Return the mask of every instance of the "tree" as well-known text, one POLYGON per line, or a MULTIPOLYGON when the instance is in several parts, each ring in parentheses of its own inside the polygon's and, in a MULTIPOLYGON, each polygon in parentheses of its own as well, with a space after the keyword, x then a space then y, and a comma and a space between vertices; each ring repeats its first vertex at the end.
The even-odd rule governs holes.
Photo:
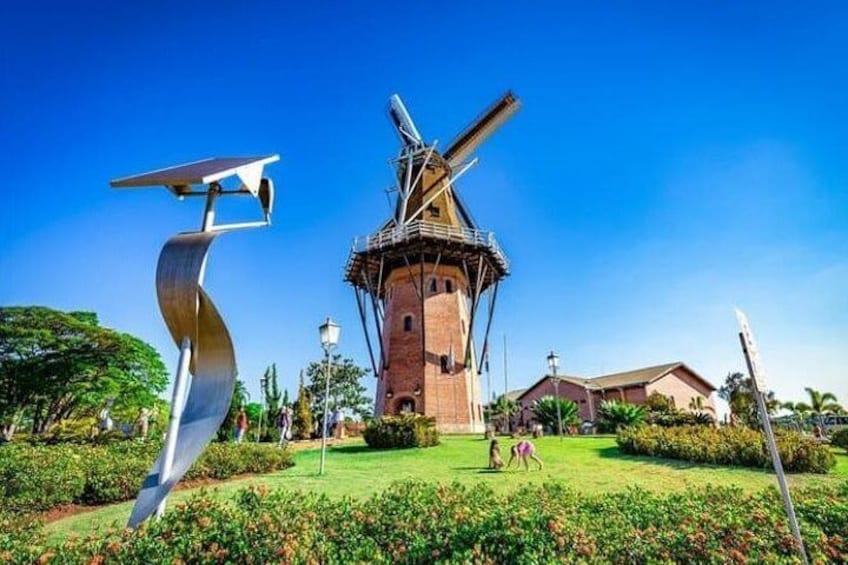
POLYGON ((836 396, 829 392, 821 392, 809 387, 804 387, 809 399, 809 404, 801 402, 795 405, 796 411, 808 414, 817 419, 819 425, 824 429, 824 424, 823 415, 829 413, 838 413, 842 411, 842 407, 837 402, 836 396))
POLYGON ((532 411, 535 419, 538 423, 555 431, 558 430, 558 418, 557 407, 559 404, 559 418, 561 418, 563 428, 570 425, 575 425, 579 422, 578 415, 578 408, 576 403, 566 398, 558 398, 549 395, 542 397, 535 401, 532 407, 532 411))
MULTIPOLYGON (((747 427, 758 428, 760 423, 756 401, 753 395, 755 390, 751 378, 737 372, 728 374, 724 384, 718 391, 719 396, 728 402, 732 414, 738 423, 747 427)), ((767 413, 772 414, 776 412, 780 406, 780 402, 776 399, 773 391, 768 391, 764 396, 767 413)))
POLYGON ((301 372, 297 398, 294 405, 292 420, 292 434, 297 439, 310 439, 313 429, 313 417, 311 409, 312 400, 308 389, 304 384, 303 373, 301 372))
POLYGON ((291 403, 289 398, 289 394, 287 389, 284 389, 283 396, 281 404, 281 406, 290 406, 291 403))
POLYGON ((488 413, 490 420, 501 420, 502 427, 500 428, 504 432, 508 432, 510 427, 509 422, 512 416, 518 413, 520 409, 516 401, 509 399, 506 395, 501 395, 492 403, 488 406, 488 413))
MULTIPOLYGON (((371 415, 372 400, 366 393, 366 388, 361 381, 371 371, 358 366, 349 358, 341 359, 341 355, 334 355, 330 375, 330 410, 337 408, 348 410, 363 420, 371 415)), ((319 421, 323 420, 324 401, 326 382, 325 382, 327 366, 325 361, 311 362, 306 371, 309 382, 308 388, 312 402, 311 409, 319 421)))
POLYGON ((277 372, 275 362, 265 370, 261 383, 263 387, 263 392, 265 400, 265 410, 267 414, 267 422, 271 423, 275 422, 279 414, 281 398, 281 393, 279 388, 277 372))
POLYGON ((152 406, 158 394, 166 388, 168 380, 166 370, 157 351, 149 345, 133 336, 100 326, 96 314, 91 312, 63 312, 44 307, 2 307, 0 311, 0 434, 8 441, 20 425, 27 421, 33 434, 43 434, 56 424, 71 417, 95 414, 110 402, 116 412, 152 406))

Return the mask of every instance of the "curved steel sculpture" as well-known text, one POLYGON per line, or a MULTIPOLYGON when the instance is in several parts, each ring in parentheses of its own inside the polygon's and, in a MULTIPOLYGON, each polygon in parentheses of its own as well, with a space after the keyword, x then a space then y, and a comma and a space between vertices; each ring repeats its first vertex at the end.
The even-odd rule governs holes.
POLYGON ((202 231, 178 234, 166 243, 159 257, 156 279, 158 300, 161 312, 180 354, 164 448, 143 484, 127 525, 134 528, 155 512, 161 515, 168 495, 219 429, 229 409, 237 373, 234 349, 228 329, 213 302, 202 286, 209 248, 218 234, 232 230, 269 225, 273 199, 273 186, 270 180, 261 178, 262 166, 279 158, 275 156, 255 159, 212 159, 112 182, 114 187, 165 185, 180 197, 200 195, 207 197, 202 231), (214 226, 214 206, 216 198, 226 194, 251 194, 259 199, 265 214, 264 221, 214 226), (237 176, 244 182, 237 190, 225 191, 219 181, 229 176, 237 176), (206 190, 194 191, 190 187, 197 184, 209 185, 206 190), (192 377, 189 388, 188 374, 192 377))

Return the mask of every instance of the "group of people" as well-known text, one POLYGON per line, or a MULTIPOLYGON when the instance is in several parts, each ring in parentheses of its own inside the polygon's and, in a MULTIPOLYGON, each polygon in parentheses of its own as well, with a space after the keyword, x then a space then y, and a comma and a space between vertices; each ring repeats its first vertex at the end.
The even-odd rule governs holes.
POLYGON ((526 471, 529 470, 529 460, 532 459, 538 466, 539 471, 543 468, 543 463, 536 453, 535 445, 530 440, 521 440, 510 448, 510 458, 505 465, 502 459, 498 442, 496 439, 492 439, 490 444, 489 453, 489 469, 496 470, 507 469, 512 465, 513 461, 517 461, 518 469, 523 464, 526 471))

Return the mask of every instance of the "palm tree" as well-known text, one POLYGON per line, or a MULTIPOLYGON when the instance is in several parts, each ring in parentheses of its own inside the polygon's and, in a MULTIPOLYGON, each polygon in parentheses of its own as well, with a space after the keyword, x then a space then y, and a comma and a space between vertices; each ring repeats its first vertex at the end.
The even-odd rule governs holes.
POLYGON ((532 411, 535 419, 542 425, 557 431, 558 419, 560 417, 564 428, 570 425, 575 425, 578 421, 578 408, 576 403, 568 399, 551 396, 544 396, 533 403, 532 411), (556 408, 559 406, 559 414, 556 408))
POLYGON ((508 398, 504 395, 502 395, 496 399, 496 401, 490 404, 488 409, 491 420, 502 419, 503 431, 508 433, 509 429, 509 421, 511 417, 519 411, 519 407, 516 401, 508 398))
POLYGON ((801 402, 794 405, 795 409, 799 412, 805 412, 816 418, 820 426, 824 429, 823 415, 829 413, 838 413, 843 409, 836 401, 836 396, 829 392, 821 392, 805 386, 805 390, 809 398, 809 404, 801 402))

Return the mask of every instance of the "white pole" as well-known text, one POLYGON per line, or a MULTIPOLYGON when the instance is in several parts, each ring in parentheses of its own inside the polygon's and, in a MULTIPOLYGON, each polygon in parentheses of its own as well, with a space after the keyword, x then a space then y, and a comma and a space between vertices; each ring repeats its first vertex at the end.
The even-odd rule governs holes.
POLYGON ((323 418, 322 441, 319 475, 323 475, 325 470, 326 449, 328 426, 328 410, 330 387, 330 375, 331 361, 329 353, 329 348, 325 348, 326 368, 324 410, 323 418))
MULTIPOLYGON (((159 485, 164 484, 170 476, 175 454, 176 445, 185 398, 189 368, 191 357, 191 342, 188 337, 184 337, 181 342, 180 353, 172 397, 171 407, 162 463, 159 475, 159 485)), ((164 498, 157 508, 157 517, 161 517, 165 510, 167 498, 164 498)))
MULTIPOLYGON (((808 561, 803 540, 786 480, 785 474, 779 454, 764 398, 764 394, 755 383, 753 394, 755 398, 773 465, 777 477, 785 508, 793 535, 798 546, 798 550, 803 562, 807 565, 808 561)), ((744 334, 740 332, 739 336, 749 373, 753 383, 762 376, 757 374, 751 359, 744 334)))

